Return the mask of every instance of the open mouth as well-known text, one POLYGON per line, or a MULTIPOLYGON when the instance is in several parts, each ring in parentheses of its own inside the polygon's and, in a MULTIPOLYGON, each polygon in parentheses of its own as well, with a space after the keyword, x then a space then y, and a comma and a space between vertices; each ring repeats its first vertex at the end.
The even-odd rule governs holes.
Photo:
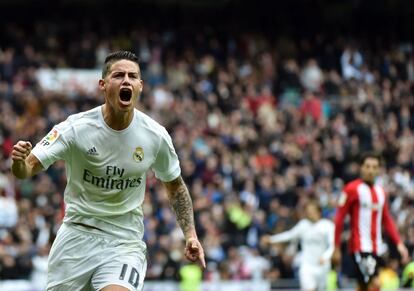
POLYGON ((120 91, 120 97, 121 101, 128 102, 131 100, 132 96, 132 90, 128 88, 122 88, 120 91))

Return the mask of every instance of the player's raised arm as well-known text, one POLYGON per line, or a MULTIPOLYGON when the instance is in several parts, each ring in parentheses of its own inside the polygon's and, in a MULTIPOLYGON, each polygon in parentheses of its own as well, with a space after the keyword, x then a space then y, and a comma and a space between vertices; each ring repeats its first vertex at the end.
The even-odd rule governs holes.
POLYGON ((204 251, 199 241, 196 233, 194 221, 192 200, 187 187, 181 176, 172 181, 168 182, 164 182, 167 189, 168 198, 175 213, 179 224, 183 232, 185 237, 186 243, 185 255, 189 260, 194 262, 200 260, 201 265, 205 267, 204 251))
POLYGON ((40 172, 43 168, 43 167, 39 160, 31 153, 32 147, 31 143, 27 141, 19 141, 13 146, 12 157, 12 171, 13 175, 20 179, 24 179, 32 176, 40 172))

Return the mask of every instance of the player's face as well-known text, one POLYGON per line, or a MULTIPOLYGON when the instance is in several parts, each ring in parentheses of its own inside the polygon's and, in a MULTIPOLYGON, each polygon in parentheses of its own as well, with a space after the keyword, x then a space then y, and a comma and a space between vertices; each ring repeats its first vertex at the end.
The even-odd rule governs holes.
POLYGON ((139 96, 142 91, 143 83, 140 77, 139 69, 137 64, 128 60, 120 60, 114 63, 113 63, 107 76, 102 80, 100 80, 100 88, 104 93, 106 102, 116 112, 132 111, 136 104, 139 96))
POLYGON ((361 179, 368 183, 374 183, 376 177, 378 176, 380 168, 380 162, 375 158, 367 158, 361 166, 361 179))
POLYGON ((317 206, 313 204, 308 204, 305 209, 306 217, 310 220, 314 222, 319 220, 320 218, 320 212, 317 206))

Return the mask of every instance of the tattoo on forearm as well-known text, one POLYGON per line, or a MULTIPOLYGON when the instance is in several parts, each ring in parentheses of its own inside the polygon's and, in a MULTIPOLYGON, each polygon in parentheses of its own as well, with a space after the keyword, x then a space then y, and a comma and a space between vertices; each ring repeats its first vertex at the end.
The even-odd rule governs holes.
POLYGON ((176 215, 179 224, 185 235, 189 230, 194 229, 194 222, 193 209, 191 197, 187 188, 182 178, 180 177, 175 180, 166 184, 171 205, 176 215))

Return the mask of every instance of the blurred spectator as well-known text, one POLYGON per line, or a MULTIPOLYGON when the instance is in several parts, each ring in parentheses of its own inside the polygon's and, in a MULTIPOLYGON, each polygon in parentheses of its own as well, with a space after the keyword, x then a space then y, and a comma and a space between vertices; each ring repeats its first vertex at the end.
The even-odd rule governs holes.
POLYGON ((409 288, 413 288, 414 286, 414 262, 410 262, 410 263, 406 265, 403 271, 402 280, 402 287, 409 288))
POLYGON ((394 259, 388 259, 386 264, 387 265, 380 269, 379 274, 379 278, 381 289, 381 290, 385 290, 389 291, 398 290, 400 286, 400 282, 398 274, 398 261, 394 259))
POLYGON ((363 64, 363 58, 361 53, 352 45, 348 45, 344 50, 341 57, 342 74, 345 80, 352 79, 361 80, 362 78, 361 68, 363 64))
POLYGON ((305 89, 310 91, 313 92, 318 92, 321 88, 321 86, 323 82, 323 73, 321 69, 319 67, 316 60, 315 59, 312 59, 308 60, 303 70, 302 69, 301 80, 302 84, 305 89))
POLYGON ((5 192, 4 189, 0 189, 0 228, 10 228, 15 227, 18 219, 18 214, 16 202, 14 198, 15 197, 7 197, 5 192))

